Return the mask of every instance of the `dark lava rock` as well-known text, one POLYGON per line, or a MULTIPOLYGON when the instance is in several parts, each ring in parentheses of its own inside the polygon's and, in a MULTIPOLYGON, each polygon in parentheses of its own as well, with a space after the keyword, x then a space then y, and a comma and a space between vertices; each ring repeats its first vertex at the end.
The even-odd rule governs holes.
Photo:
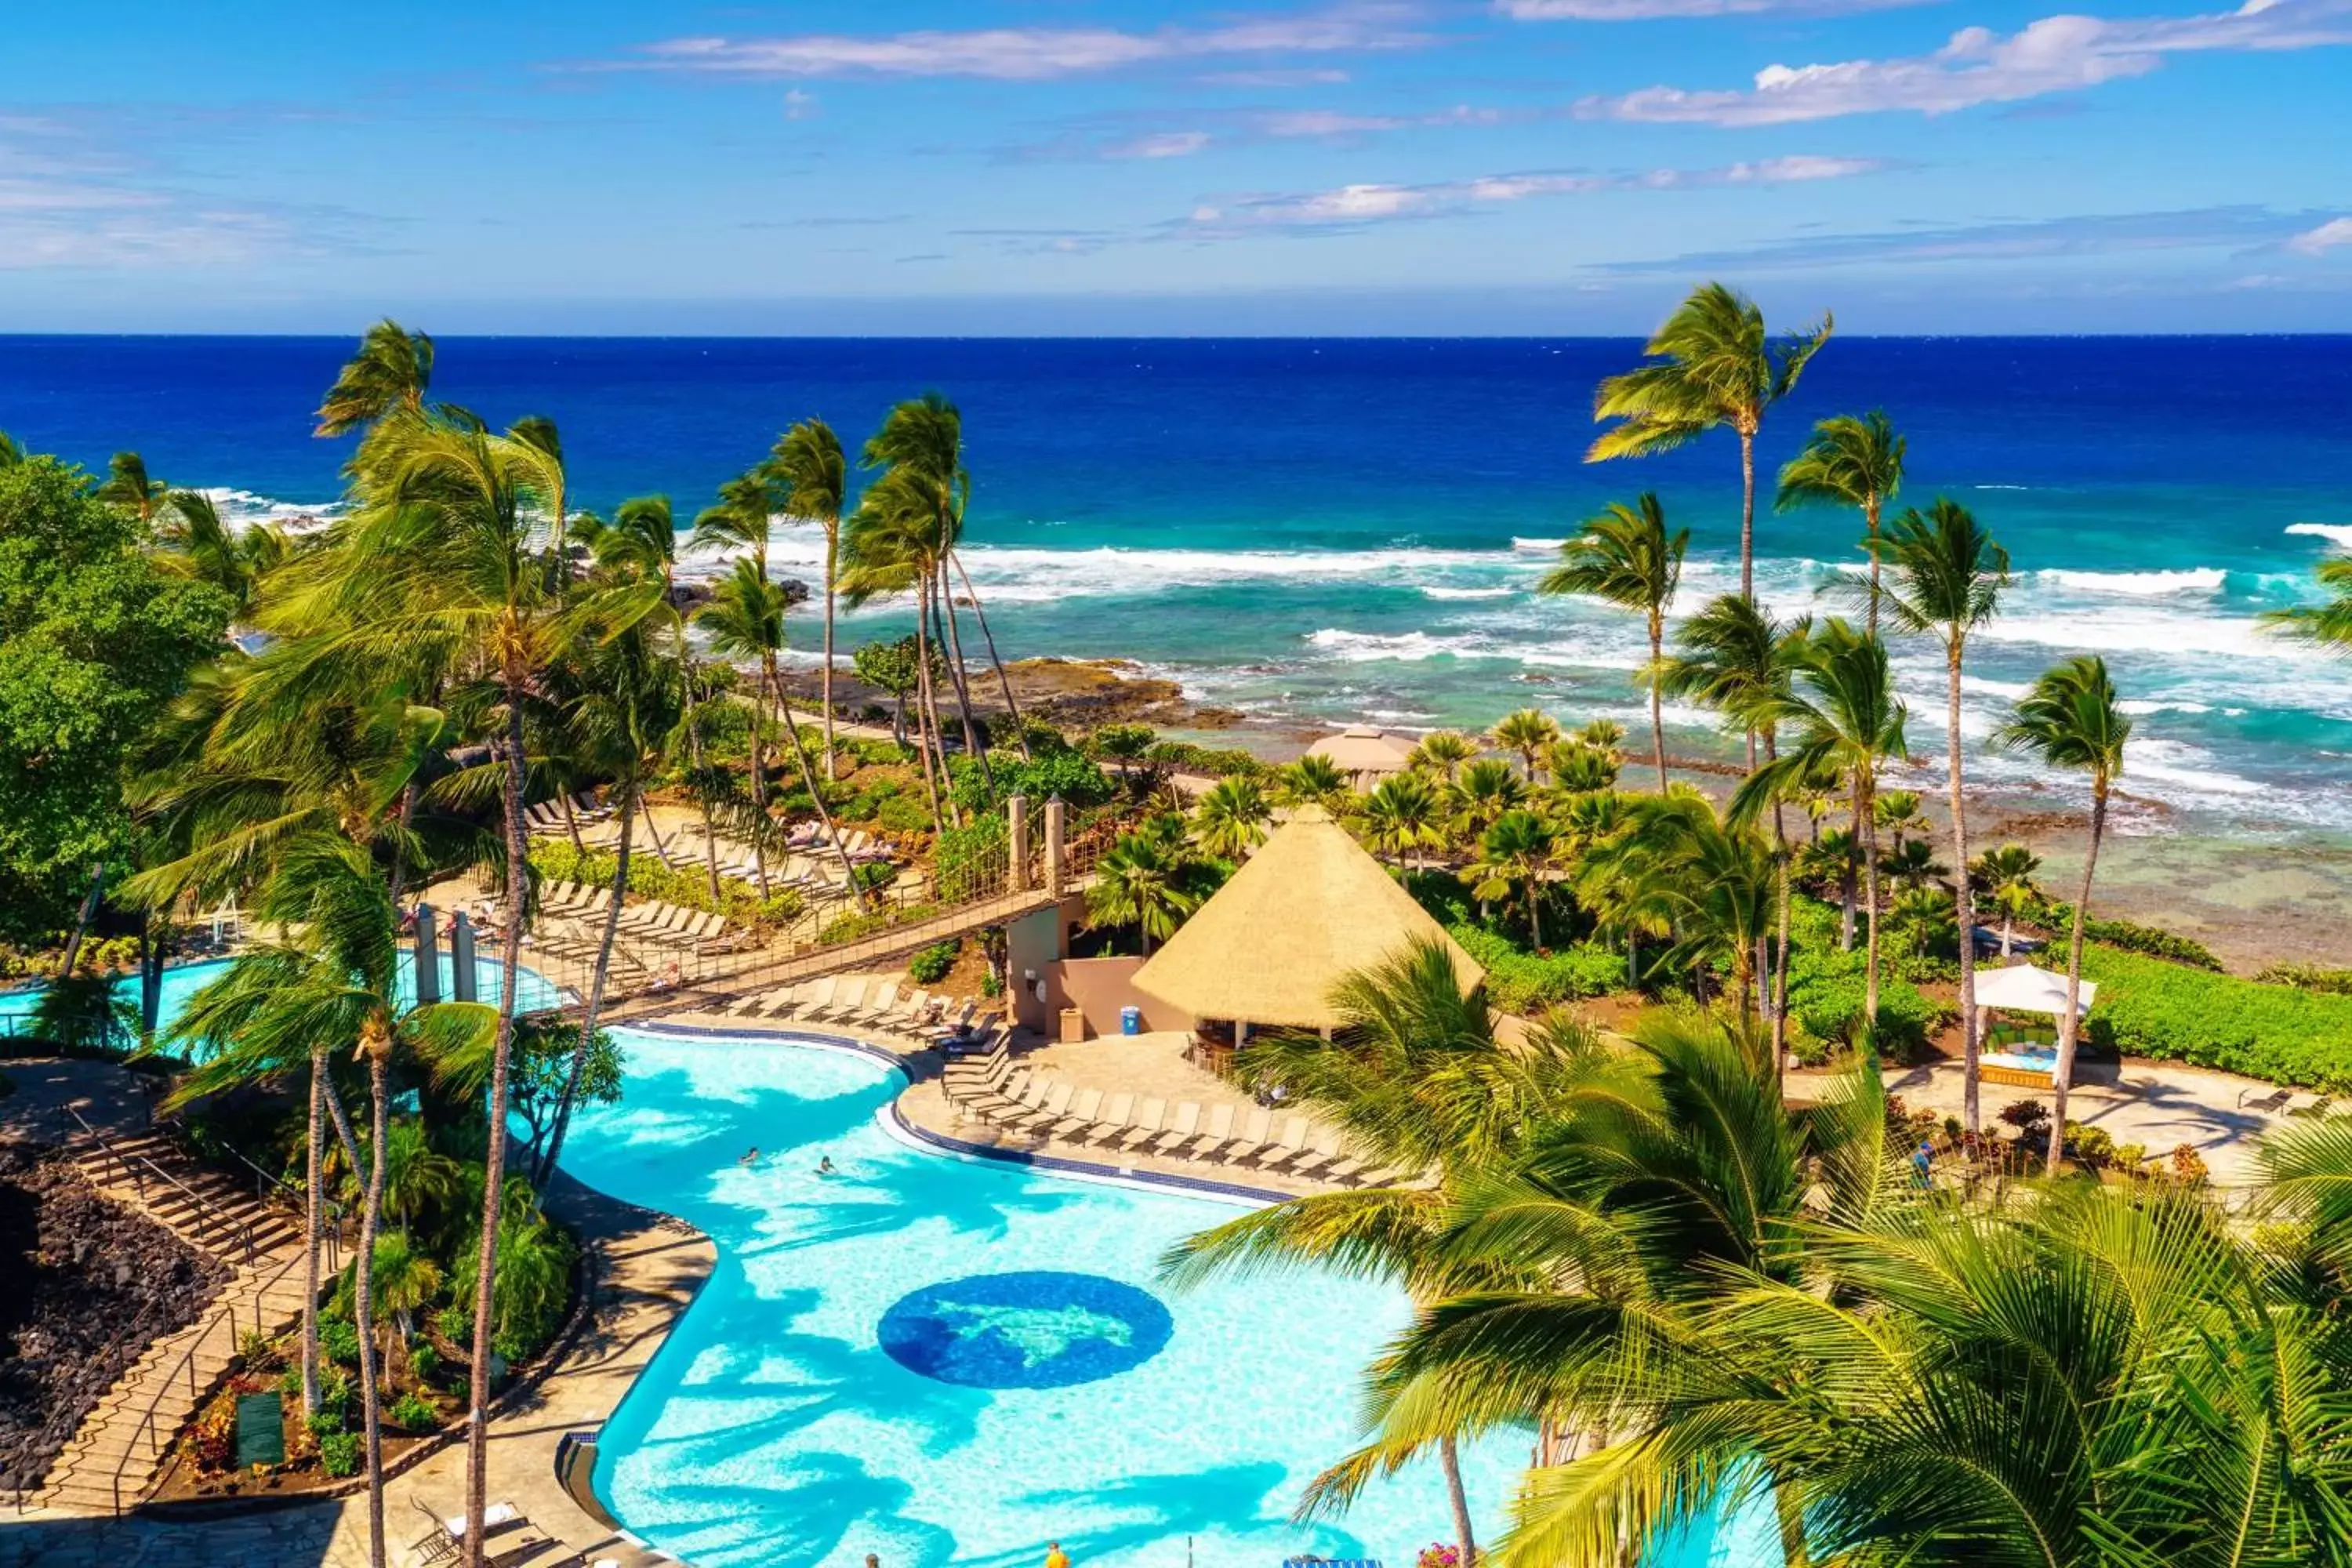
POLYGON ((153 1341, 194 1321, 232 1278, 229 1268, 193 1248, 155 1223, 98 1195, 67 1159, 24 1144, 0 1144, 0 1492, 35 1489, 89 1410, 153 1341))

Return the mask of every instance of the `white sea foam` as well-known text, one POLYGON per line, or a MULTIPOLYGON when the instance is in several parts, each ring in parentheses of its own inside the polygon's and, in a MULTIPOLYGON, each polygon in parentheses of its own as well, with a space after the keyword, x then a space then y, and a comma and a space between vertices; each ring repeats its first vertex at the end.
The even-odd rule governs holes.
POLYGON ((2223 588, 2228 574, 2223 568, 2194 568, 2137 572, 2105 572, 2054 568, 2042 569, 2033 574, 2039 582, 2077 592, 2139 598, 2194 594, 2210 595, 2223 588))
POLYGON ((2322 537, 2340 547, 2352 549, 2352 525, 2344 525, 2303 521, 2287 525, 2284 531, 2287 534, 2322 537))
POLYGON ((2209 752, 2179 742, 2156 739, 2139 739, 2126 742, 2124 772, 2126 782, 2152 780, 2172 786, 2172 792, 2192 795, 2220 795, 2242 799, 2267 793, 2266 785, 2204 764, 2213 760, 2209 752))
POLYGON ((1423 584, 1420 588, 1421 593, 1429 598, 1440 600, 1473 600, 1511 597, 1522 593, 1521 589, 1505 586, 1486 587, 1465 587, 1423 584))
POLYGON ((1553 553, 1568 542, 1563 538, 1529 537, 1512 536, 1511 548, 1516 553, 1553 553))
POLYGON ((268 522, 284 526, 329 521, 346 509, 338 500, 311 503, 288 501, 233 487, 204 487, 198 491, 211 500, 226 523, 233 528, 268 522))
POLYGON ((2213 710, 2210 705, 2193 701, 2172 701, 2150 700, 2124 700, 2118 702, 2119 709, 2127 715, 2145 716, 2170 712, 2194 715, 2209 713, 2213 710))

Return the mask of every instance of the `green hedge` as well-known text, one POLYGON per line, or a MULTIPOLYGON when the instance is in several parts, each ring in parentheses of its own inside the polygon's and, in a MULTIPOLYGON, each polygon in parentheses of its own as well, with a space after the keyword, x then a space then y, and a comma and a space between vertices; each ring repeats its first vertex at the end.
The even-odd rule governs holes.
POLYGON ((1209 747, 1187 742, 1161 741, 1151 745, 1144 753, 1146 761, 1185 772, 1217 777, 1257 777, 1272 771, 1268 763, 1253 753, 1240 749, 1209 747))
MULTIPOLYGON (((707 868, 675 869, 663 864, 648 851, 639 847, 632 852, 628 891, 633 895, 723 914, 738 921, 782 926, 801 915, 806 905, 801 894, 792 889, 775 892, 763 902, 747 884, 721 876, 722 900, 713 904, 707 868)), ((609 887, 615 873, 617 855, 603 849, 578 850, 563 838, 535 842, 530 851, 530 864, 543 880, 577 882, 597 887, 609 887)), ((781 867, 781 857, 771 867, 781 867)))
POLYGON ((1448 927, 1450 935, 1486 971, 1489 1001, 1504 1012, 1530 1016, 1566 1001, 1594 997, 1623 989, 1627 982, 1623 953, 1591 943, 1580 943, 1540 955, 1521 951, 1507 938, 1464 921, 1448 927))
POLYGON ((2320 994, 2200 971, 2105 946, 2086 947, 2084 974, 2102 987, 2087 1024, 2092 1042, 2127 1054, 2213 1068, 2266 1080, 2338 1093, 2352 1092, 2352 996, 2320 994))

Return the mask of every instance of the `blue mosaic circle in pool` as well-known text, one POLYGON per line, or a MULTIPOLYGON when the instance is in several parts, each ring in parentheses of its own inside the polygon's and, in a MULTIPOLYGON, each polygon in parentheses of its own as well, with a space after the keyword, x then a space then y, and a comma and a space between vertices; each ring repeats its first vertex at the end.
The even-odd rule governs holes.
POLYGON ((886 1311, 877 1329, 880 1346, 894 1361, 919 1374, 949 1384, 994 1389, 1064 1387, 1105 1379, 1139 1365, 1160 1352, 1172 1335, 1172 1318, 1157 1298, 1131 1285, 1098 1276, 1058 1271, 1024 1271, 976 1276, 926 1286, 901 1298, 886 1311))

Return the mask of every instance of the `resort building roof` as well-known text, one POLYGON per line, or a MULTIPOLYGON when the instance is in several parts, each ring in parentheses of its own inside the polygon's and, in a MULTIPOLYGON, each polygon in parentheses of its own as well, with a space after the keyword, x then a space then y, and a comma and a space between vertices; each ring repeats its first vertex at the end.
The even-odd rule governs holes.
POLYGON ((1404 771, 1414 743, 1410 739, 1387 732, 1372 725, 1356 724, 1320 738, 1308 748, 1308 754, 1327 757, 1340 772, 1354 775, 1360 784, 1369 775, 1375 777, 1404 771))
POLYGON ((1328 994, 1345 975, 1391 959, 1414 939, 1436 939, 1449 949, 1465 992, 1483 979, 1484 972, 1361 846, 1317 805, 1299 807, 1134 975, 1134 987, 1197 1017, 1320 1029, 1339 1025, 1328 994))
MULTIPOLYGON (((2066 977, 2028 963, 1977 971, 1975 981, 1975 998, 1979 1005, 2005 1010, 2043 1013, 2057 1016, 2065 1010, 2066 977)), ((2097 983, 2085 980, 2079 983, 2078 1013, 2087 1013, 2098 990, 2097 983)))

